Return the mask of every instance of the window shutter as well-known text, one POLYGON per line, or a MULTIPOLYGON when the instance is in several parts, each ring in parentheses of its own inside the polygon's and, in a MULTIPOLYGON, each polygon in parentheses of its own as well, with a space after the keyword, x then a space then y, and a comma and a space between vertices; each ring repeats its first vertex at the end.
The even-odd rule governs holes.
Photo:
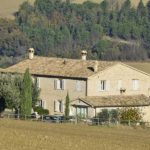
POLYGON ((97 84, 98 91, 101 91, 101 81, 98 81, 97 84))
POLYGON ((118 87, 117 87, 119 91, 122 87, 122 80, 118 80, 118 87))
POLYGON ((110 89, 110 81, 108 79, 106 82, 106 90, 109 91, 110 89))
POLYGON ((59 112, 60 111, 59 107, 60 109, 60 101, 57 100, 56 103, 56 111, 59 112))
POLYGON ((42 101, 42 106, 45 110, 46 106, 46 101, 42 101))
POLYGON ((57 80, 54 80, 54 89, 57 89, 57 80))
POLYGON ((56 101, 54 101, 54 110, 56 113, 56 101))
POLYGON ((76 81, 76 89, 77 91, 81 91, 81 82, 80 81, 76 81))
POLYGON ((40 79, 41 78, 37 77, 37 87, 40 88, 40 79))
POLYGON ((61 107, 61 112, 64 112, 64 102, 62 101, 60 101, 61 107))
POLYGON ((62 83, 62 90, 66 89, 65 88, 65 80, 63 78, 62 83))

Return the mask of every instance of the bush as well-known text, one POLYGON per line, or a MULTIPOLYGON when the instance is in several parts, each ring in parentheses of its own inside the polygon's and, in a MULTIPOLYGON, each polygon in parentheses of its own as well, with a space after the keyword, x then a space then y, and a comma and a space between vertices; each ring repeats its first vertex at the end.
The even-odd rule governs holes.
POLYGON ((100 122, 105 122, 109 121, 114 122, 117 120, 118 120, 118 114, 119 116, 118 111, 119 110, 114 109, 110 110, 106 109, 102 109, 102 110, 98 115, 98 119, 99 117, 100 122))
POLYGON ((120 121, 130 121, 128 120, 133 121, 140 121, 142 119, 142 115, 141 111, 137 108, 124 108, 120 110, 120 121))
POLYGON ((38 106, 39 107, 35 107, 34 110, 36 113, 37 111, 39 115, 48 115, 49 114, 49 110, 47 109, 43 109, 42 107, 38 106))

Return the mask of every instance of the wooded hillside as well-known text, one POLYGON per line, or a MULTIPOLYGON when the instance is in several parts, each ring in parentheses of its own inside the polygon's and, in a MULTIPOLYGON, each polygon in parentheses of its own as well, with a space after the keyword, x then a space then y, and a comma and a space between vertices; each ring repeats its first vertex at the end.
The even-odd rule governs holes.
POLYGON ((145 7, 141 0, 137 8, 132 7, 130 0, 126 0, 122 5, 120 9, 117 5, 115 9, 110 9, 110 4, 105 0, 99 4, 89 2, 85 2, 82 4, 78 4, 70 3, 70 1, 64 2, 60 0, 36 0, 35 4, 31 5, 27 2, 23 3, 20 8, 18 12, 15 16, 15 20, 0 19, 0 35, 1 33, 0 42, 0 54, 3 56, 7 56, 20 57, 25 56, 26 50, 29 47, 34 47, 36 50, 36 54, 44 56, 51 56, 75 58, 80 58, 80 51, 84 49, 88 50, 88 56, 90 59, 111 60, 145 60, 150 58, 150 0, 145 7))

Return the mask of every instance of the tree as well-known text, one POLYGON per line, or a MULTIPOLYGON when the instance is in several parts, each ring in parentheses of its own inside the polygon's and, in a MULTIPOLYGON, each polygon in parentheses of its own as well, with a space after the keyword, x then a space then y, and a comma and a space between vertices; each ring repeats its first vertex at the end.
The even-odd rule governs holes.
POLYGON ((70 101, 69 94, 67 93, 65 105, 65 118, 68 119, 69 115, 69 109, 70 101))
POLYGON ((140 109, 136 108, 124 108, 122 109, 121 109, 119 113, 120 115, 120 120, 123 121, 130 121, 128 120, 133 121, 141 121, 141 120, 143 116, 142 115, 142 111, 141 113, 140 109))
POLYGON ((29 69, 26 69, 23 79, 22 87, 21 96, 21 100, 20 111, 22 116, 24 117, 26 115, 31 115, 32 103, 32 82, 31 77, 29 71, 29 69))
POLYGON ((19 110, 20 102, 20 84, 22 81, 22 79, 17 75, 13 75, 13 78, 11 74, 0 74, 0 112, 4 111, 5 108, 11 109, 15 109, 15 111, 18 111, 19 110))
POLYGON ((40 90, 37 85, 37 77, 34 82, 32 84, 32 107, 35 107, 36 104, 39 99, 40 91, 40 90))
POLYGON ((141 17, 139 18, 144 17, 145 17, 146 13, 146 9, 144 5, 142 0, 140 0, 140 1, 137 8, 137 13, 138 17, 141 17))

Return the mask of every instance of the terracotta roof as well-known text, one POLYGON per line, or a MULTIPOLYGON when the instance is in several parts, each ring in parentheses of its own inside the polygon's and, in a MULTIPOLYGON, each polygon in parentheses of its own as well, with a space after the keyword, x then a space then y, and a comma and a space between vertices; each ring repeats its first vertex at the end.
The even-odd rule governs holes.
POLYGON ((142 71, 147 73, 150 74, 150 62, 126 62, 124 63, 135 68, 142 71))
POLYGON ((150 105, 150 98, 149 98, 144 95, 139 95, 129 96, 121 95, 117 95, 115 96, 96 96, 88 97, 90 96, 83 98, 79 98, 79 99, 88 104, 94 107, 121 107, 125 106, 123 107, 134 106, 146 106, 150 105))
MULTIPOLYGON (((33 60, 27 59, 22 61, 17 64, 14 65, 9 67, 10 68, 5 69, 5 72, 22 73, 24 73, 27 67, 28 68, 30 69, 30 73, 36 75, 55 76, 71 77, 80 78, 86 78, 96 73, 94 71, 93 69, 95 62, 94 60, 89 60, 73 59, 60 58, 44 57, 37 57, 37 56, 32 59, 33 60)), ((102 61, 98 61, 98 71, 101 71, 117 63, 117 62, 102 61)))

